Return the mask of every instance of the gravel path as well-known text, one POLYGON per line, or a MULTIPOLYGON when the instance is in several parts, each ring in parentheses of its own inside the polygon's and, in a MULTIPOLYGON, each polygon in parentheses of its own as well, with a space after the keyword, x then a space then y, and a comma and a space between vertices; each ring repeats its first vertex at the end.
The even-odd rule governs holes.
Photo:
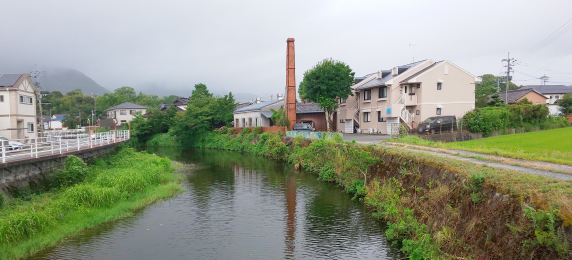
MULTIPOLYGON (((460 160, 467 161, 479 164, 486 164, 487 166, 518 171, 528 173, 564 180, 572 181, 572 166, 554 164, 546 162, 534 162, 516 159, 510 159, 515 161, 519 161, 524 164, 527 163, 532 163, 570 172, 570 174, 559 173, 520 166, 511 165, 502 163, 463 157, 443 152, 431 151, 409 147, 381 143, 380 145, 392 147, 398 147, 414 151, 424 152, 435 155, 453 158, 460 160)), ((494 156, 486 154, 457 150, 449 150, 447 151, 472 156, 481 156, 485 158, 506 159, 505 157, 494 156)))

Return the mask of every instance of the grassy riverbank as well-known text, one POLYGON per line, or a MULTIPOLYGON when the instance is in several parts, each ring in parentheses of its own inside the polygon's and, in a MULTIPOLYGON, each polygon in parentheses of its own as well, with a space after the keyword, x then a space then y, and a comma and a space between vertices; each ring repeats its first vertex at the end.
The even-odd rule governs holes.
POLYGON ((356 198, 375 208, 377 216, 388 222, 387 237, 408 253, 411 259, 454 259, 460 257, 467 259, 519 259, 526 256, 541 259, 553 259, 570 257, 568 232, 572 223, 572 183, 519 172, 498 169, 461 161, 448 159, 423 153, 371 145, 363 145, 335 140, 310 141, 302 138, 285 138, 273 133, 256 134, 244 132, 237 135, 211 133, 196 145, 200 147, 249 152, 279 160, 284 160, 317 174, 319 179, 336 183, 356 198))
POLYGON ((135 210, 161 199, 172 196, 181 191, 180 176, 173 174, 174 167, 169 159, 124 148, 115 154, 96 159, 88 166, 76 157, 68 156, 68 163, 65 170, 54 173, 55 177, 43 184, 52 188, 48 191, 21 199, 14 199, 4 202, 0 212, 0 259, 16 259, 30 255, 44 248, 56 245, 64 238, 96 225, 130 215, 135 210))
POLYGON ((392 141, 433 147, 471 151, 488 154, 498 155, 507 157, 520 159, 551 162, 572 165, 572 127, 556 129, 499 136, 467 141, 446 143, 436 142, 412 136, 396 139, 392 141))

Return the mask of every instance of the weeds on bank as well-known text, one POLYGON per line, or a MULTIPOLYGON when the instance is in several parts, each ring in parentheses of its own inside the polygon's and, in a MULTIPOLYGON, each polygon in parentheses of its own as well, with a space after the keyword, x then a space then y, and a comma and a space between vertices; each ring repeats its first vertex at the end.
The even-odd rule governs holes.
POLYGON ((88 166, 80 159, 74 156, 69 156, 65 169, 55 173, 54 177, 50 178, 44 183, 49 192, 43 193, 23 199, 19 198, 13 199, 2 207, 0 215, 0 259, 20 257, 38 250, 47 245, 54 244, 65 235, 69 235, 82 229, 105 221, 129 212, 130 208, 126 207, 120 211, 113 210, 120 204, 129 201, 135 208, 142 203, 132 199, 148 196, 157 199, 167 196, 171 196, 181 190, 180 184, 170 185, 178 178, 172 174, 173 168, 169 159, 163 158, 149 154, 136 152, 132 149, 124 148, 114 155, 110 155, 93 161, 93 165, 88 166), (103 216, 94 219, 90 216, 99 211, 103 216), (157 193, 153 194, 146 192, 152 190, 157 193), (109 215, 104 218, 106 211, 109 215))

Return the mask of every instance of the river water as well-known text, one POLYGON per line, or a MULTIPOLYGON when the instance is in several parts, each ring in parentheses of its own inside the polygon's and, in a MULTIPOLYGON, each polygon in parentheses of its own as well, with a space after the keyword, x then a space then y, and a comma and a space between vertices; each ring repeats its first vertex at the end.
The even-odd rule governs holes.
POLYGON ((385 225, 372 216, 362 203, 353 200, 339 187, 316 180, 316 175, 303 172, 296 173, 291 165, 248 154, 213 150, 187 150, 147 148, 148 151, 187 164, 183 173, 186 177, 184 183, 185 191, 177 196, 141 209, 132 216, 93 228, 65 241, 59 246, 41 252, 29 259, 242 259, 397 259, 403 257, 397 249, 389 245, 384 235, 385 225))

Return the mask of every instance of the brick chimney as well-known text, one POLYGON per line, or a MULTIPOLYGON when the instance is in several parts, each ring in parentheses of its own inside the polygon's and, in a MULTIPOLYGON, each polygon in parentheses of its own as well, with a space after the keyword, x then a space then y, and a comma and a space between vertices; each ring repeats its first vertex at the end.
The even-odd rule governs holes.
POLYGON ((295 69, 295 59, 294 38, 287 38, 287 59, 286 82, 286 92, 285 109, 287 118, 290 120, 290 125, 288 128, 289 130, 293 130, 293 126, 296 122, 296 92, 295 69))

